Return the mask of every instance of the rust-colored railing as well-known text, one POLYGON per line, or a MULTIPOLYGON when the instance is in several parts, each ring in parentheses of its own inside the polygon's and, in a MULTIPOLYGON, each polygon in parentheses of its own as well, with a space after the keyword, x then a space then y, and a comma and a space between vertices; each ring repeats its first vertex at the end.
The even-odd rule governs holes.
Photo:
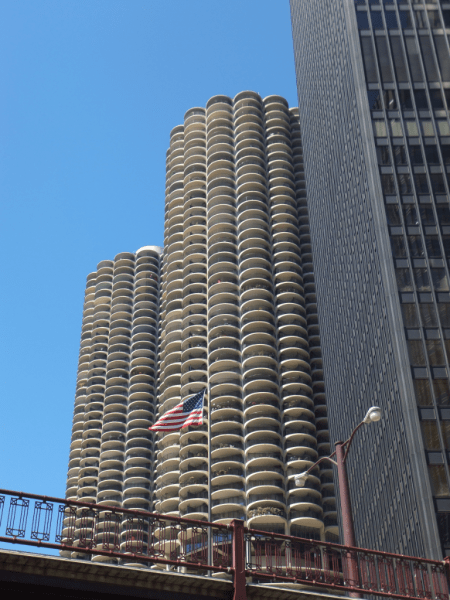
POLYGON ((449 563, 333 544, 245 528, 242 520, 235 520, 226 525, 104 505, 87 503, 0 489, 0 534, 0 541, 59 550, 63 556, 75 557, 87 554, 120 560, 121 564, 139 562, 148 566, 171 565, 187 572, 202 574, 221 572, 231 574, 234 584, 234 600, 246 600, 246 577, 261 583, 277 582, 294 583, 345 592, 352 596, 375 596, 405 599, 449 600, 449 563))

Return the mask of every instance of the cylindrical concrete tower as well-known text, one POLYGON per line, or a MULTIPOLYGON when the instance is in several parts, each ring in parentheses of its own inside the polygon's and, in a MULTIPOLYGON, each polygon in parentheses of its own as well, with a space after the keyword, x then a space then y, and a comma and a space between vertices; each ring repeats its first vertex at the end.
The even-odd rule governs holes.
POLYGON ((178 433, 159 434, 155 474, 156 510, 168 514, 225 522, 238 518, 245 519, 248 527, 336 541, 337 530, 332 474, 326 462, 306 488, 295 488, 293 476, 305 470, 319 457, 330 453, 324 390, 298 112, 277 95, 262 99, 254 92, 242 92, 233 99, 223 96, 212 97, 205 108, 193 108, 186 113, 184 124, 173 129, 167 157, 165 244, 161 291, 161 331, 158 392, 158 417, 192 394, 210 385, 211 454, 208 458, 208 427, 191 427, 178 433), (207 494, 211 470, 211 499, 207 494))
POLYGON ((101 504, 148 510, 152 508, 153 456, 153 434, 147 430, 154 423, 155 403, 155 385, 157 358, 158 300, 161 256, 162 248, 147 245, 134 253, 121 253, 112 261, 103 261, 98 264, 97 271, 87 277, 73 426, 70 453, 66 498, 101 504))

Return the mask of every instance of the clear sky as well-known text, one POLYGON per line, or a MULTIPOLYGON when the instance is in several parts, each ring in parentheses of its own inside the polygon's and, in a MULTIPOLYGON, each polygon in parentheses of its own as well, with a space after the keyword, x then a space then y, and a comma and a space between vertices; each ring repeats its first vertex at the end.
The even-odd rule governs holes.
POLYGON ((134 251, 144 245, 163 245, 165 158, 171 129, 182 122, 184 114, 190 107, 203 106, 216 93, 232 96, 245 89, 265 95, 280 94, 293 106, 297 103, 288 0, 2 0, 0 7, 0 233, 1 262, 0 297, 0 379, 1 383, 0 456, 0 487, 63 497, 67 470, 85 281, 100 260, 111 259, 119 252, 134 251))

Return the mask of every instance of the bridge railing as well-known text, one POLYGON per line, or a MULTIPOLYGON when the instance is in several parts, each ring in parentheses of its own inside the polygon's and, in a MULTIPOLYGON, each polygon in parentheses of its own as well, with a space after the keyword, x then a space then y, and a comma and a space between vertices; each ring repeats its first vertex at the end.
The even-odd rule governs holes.
POLYGON ((246 577, 261 583, 293 583, 347 593, 354 597, 370 595, 408 600, 415 598, 430 600, 449 600, 449 563, 376 551, 305 539, 246 528, 242 520, 234 520, 228 525, 171 516, 114 506, 87 503, 0 489, 0 542, 5 542, 59 550, 62 556, 76 558, 88 554, 98 561, 115 559, 122 564, 142 564, 154 569, 165 568, 166 564, 185 572, 194 572, 198 574, 229 574, 234 584, 234 600, 246 600, 246 577))

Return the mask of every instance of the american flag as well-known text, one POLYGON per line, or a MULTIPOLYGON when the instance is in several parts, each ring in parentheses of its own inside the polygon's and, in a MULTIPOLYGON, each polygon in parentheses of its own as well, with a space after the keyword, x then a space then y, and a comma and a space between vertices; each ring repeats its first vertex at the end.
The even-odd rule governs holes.
POLYGON ((204 397, 206 389, 183 401, 167 412, 149 429, 153 431, 175 431, 190 425, 202 425, 203 421, 203 409, 204 397))

